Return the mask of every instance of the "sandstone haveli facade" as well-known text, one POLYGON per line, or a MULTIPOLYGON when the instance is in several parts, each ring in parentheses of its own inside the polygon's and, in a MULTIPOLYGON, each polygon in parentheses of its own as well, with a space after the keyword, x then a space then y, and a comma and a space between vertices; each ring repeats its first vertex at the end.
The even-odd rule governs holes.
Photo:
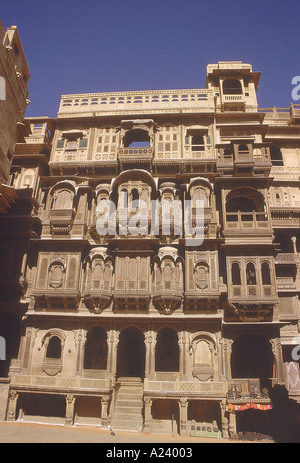
POLYGON ((292 359, 292 351, 299 343, 300 239, 299 228, 300 206, 300 107, 295 104, 284 110, 258 108, 256 94, 260 76, 251 65, 236 61, 208 65, 205 89, 172 90, 62 95, 57 118, 26 118, 19 131, 10 174, 10 187, 18 194, 15 203, 1 219, 0 273, 1 297, 1 336, 8 338, 8 360, 1 364, 2 419, 77 424, 92 424, 146 432, 205 433, 226 438, 255 424, 258 432, 267 432, 266 419, 272 408, 272 390, 285 386, 291 400, 300 401, 299 362, 292 359), (185 228, 180 206, 188 203, 191 228, 185 228), (197 200, 203 205, 203 222, 197 223, 197 200), (199 231, 205 237, 200 246, 192 240, 199 231), (166 229, 162 204, 169 204, 166 229), (115 205, 113 225, 109 222, 111 204, 115 205), (155 213, 151 212, 150 204, 156 204, 155 213))

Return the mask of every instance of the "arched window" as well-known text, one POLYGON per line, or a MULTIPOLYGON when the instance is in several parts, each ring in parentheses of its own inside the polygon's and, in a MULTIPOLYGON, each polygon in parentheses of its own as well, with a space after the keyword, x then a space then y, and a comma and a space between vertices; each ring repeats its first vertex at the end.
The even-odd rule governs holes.
POLYGON ((271 285, 271 278, 270 267, 268 262, 263 262, 261 266, 262 284, 265 285, 271 285))
POLYGON ((283 166, 284 164, 281 150, 280 148, 276 146, 272 146, 270 149, 271 161, 272 165, 275 166, 283 166))
POLYGON ((204 207, 208 207, 208 198, 207 193, 205 189, 201 187, 196 187, 193 193, 192 202, 193 207, 196 207, 197 201, 204 201, 204 207))
MULTIPOLYGON (((131 192, 131 200, 134 201, 139 201, 139 193, 137 189, 133 189, 131 192)), ((135 205, 136 207, 136 202, 135 205)))
POLYGON ((241 279, 240 266, 237 262, 233 262, 231 268, 231 275, 232 285, 241 285, 241 279))
POLYGON ((53 205, 55 210, 61 210, 72 209, 73 205, 73 196, 72 192, 66 189, 59 191, 56 194, 56 198, 53 205))
POLYGON ((233 79, 228 79, 223 82, 223 94, 226 95, 236 95, 236 94, 240 95, 243 93, 241 81, 233 79))
POLYGON ((55 261, 50 264, 49 269, 49 286, 52 288, 57 289, 62 287, 63 285, 65 270, 66 267, 64 263, 59 261, 55 261))
POLYGON ((46 353, 46 358, 51 359, 60 359, 62 351, 61 340, 58 336, 52 336, 49 340, 46 353))
POLYGON ((203 290, 207 288, 208 288, 209 282, 209 267, 207 263, 205 262, 197 262, 195 266, 194 273, 196 287, 203 290))
POLYGON ((246 275, 247 285, 255 285, 257 284, 256 277, 256 270, 255 266, 253 262, 248 262, 246 268, 246 275))
POLYGON ((123 209, 127 209, 128 205, 128 193, 126 189, 122 189, 119 193, 118 202, 119 208, 123 209))
POLYGON ((179 372, 179 351, 178 338, 177 334, 173 329, 169 328, 163 328, 158 334, 157 338, 155 367, 156 371, 167 372, 179 372))

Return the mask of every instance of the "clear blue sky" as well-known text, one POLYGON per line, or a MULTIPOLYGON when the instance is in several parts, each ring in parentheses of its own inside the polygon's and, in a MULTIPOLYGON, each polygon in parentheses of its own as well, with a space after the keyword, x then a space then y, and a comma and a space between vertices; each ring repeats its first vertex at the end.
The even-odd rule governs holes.
POLYGON ((31 72, 29 89, 31 102, 27 110, 27 116, 56 116, 61 94, 110 91, 187 88, 201 88, 205 86, 206 64, 225 60, 240 60, 252 64, 255 71, 262 71, 259 94, 259 107, 288 107, 291 101, 292 77, 300 75, 300 0, 292 0, 180 0, 1 0, 0 17, 5 27, 16 25, 19 31, 31 72))

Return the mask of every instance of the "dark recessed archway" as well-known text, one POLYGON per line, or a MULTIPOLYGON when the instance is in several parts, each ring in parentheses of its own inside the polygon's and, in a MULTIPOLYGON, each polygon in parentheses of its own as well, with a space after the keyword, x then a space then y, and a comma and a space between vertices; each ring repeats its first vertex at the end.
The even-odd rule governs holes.
POLYGON ((156 349, 155 366, 155 370, 159 372, 179 372, 179 352, 178 337, 176 332, 172 329, 167 327, 163 329, 158 333, 157 340, 156 349))
POLYGON ((94 327, 88 332, 87 339, 85 347, 84 366, 85 369, 106 370, 107 364, 107 337, 106 333, 104 329, 100 327, 94 327))
POLYGON ((258 378, 264 381, 270 378, 273 378, 274 364, 274 357, 271 345, 269 341, 261 336, 257 335, 248 334, 237 337, 232 346, 231 364, 232 378, 258 378))
POLYGON ((117 378, 124 377, 138 377, 143 379, 145 375, 145 347, 144 336, 141 331, 134 327, 130 327, 121 332, 119 340, 118 348, 117 361, 117 378))

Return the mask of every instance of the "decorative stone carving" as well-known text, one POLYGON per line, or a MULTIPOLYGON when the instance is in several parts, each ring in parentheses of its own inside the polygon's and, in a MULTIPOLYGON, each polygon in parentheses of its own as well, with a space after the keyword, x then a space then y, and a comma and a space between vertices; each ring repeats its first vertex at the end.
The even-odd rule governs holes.
POLYGON ((214 357, 217 353, 216 348, 216 340, 212 337, 210 333, 202 332, 197 332, 192 337, 191 344, 190 353, 193 357, 193 365, 192 374, 200 381, 204 381, 213 380, 215 371, 214 361, 214 357))
POLYGON ((64 260, 60 258, 58 258, 52 262, 49 266, 49 286, 54 289, 62 288, 66 270, 66 264, 64 260))
POLYGON ((108 307, 112 299, 113 277, 113 264, 112 257, 107 254, 107 249, 103 247, 93 249, 85 261, 85 275, 86 285, 84 293, 84 300, 88 308, 95 313, 99 313, 108 307))

